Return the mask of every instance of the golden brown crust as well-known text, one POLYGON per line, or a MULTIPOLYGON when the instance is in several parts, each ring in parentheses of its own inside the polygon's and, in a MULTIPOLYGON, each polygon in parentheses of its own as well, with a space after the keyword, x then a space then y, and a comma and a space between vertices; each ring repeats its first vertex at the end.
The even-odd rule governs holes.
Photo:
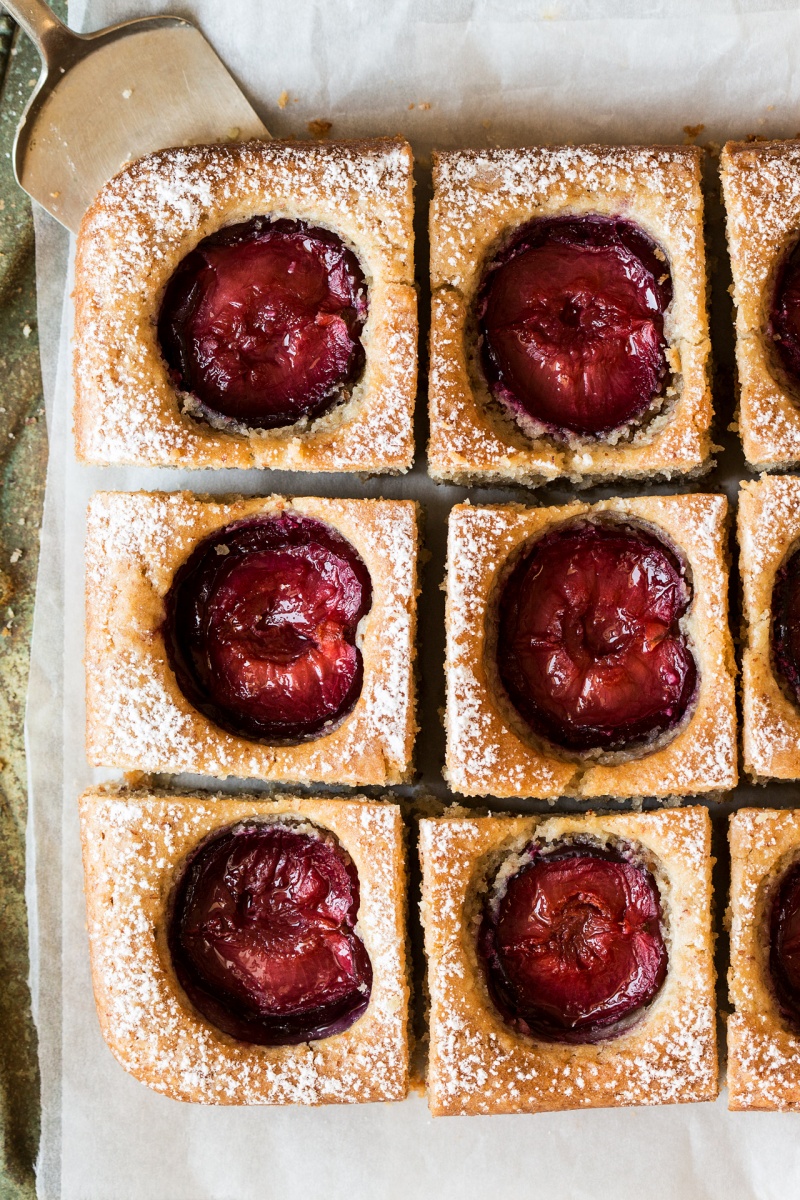
POLYGON ((724 553, 729 504, 723 496, 695 495, 614 499, 591 505, 580 502, 557 508, 528 508, 517 504, 489 507, 458 505, 450 512, 447 590, 447 739, 446 776, 452 789, 464 795, 480 795, 557 798, 568 793, 582 798, 687 795, 733 788, 737 781, 735 666, 728 624, 726 563, 724 553), (566 762, 529 741, 511 727, 487 669, 490 640, 486 612, 509 555, 529 539, 562 522, 586 514, 606 514, 639 520, 663 535, 683 554, 691 571, 694 600, 684 621, 698 664, 700 692, 690 719, 667 744, 641 757, 611 764, 566 762))
POLYGON ((745 456, 755 468, 768 469, 796 466, 800 463, 800 407, 772 371, 769 341, 763 336, 769 317, 772 281, 780 258, 800 231, 800 141, 783 141, 759 143, 727 143, 721 155, 722 190, 727 217, 727 235, 733 278, 733 294, 736 311, 736 354, 740 394, 739 424, 745 456))
POLYGON ((742 667, 744 767, 754 781, 800 778, 800 712, 783 691, 774 673, 771 650, 771 621, 772 595, 777 569, 800 536, 800 479, 789 477, 767 477, 755 482, 744 482, 739 497, 738 530, 746 639, 742 667))
POLYGON ((174 1099, 211 1104, 331 1104, 404 1099, 408 1089, 408 1000, 405 916, 406 871, 400 808, 394 804, 355 799, 302 799, 286 795, 277 800, 91 789, 80 798, 80 809, 89 938, 94 991, 103 1037, 122 1066, 146 1085, 174 1099), (360 904, 357 928, 374 966, 370 1003, 364 1015, 347 1031, 316 1042, 275 1048, 241 1043, 220 1032, 192 1007, 176 978, 166 946, 166 904, 185 856, 210 832, 253 817, 273 819, 282 817, 307 821, 333 834, 355 863, 360 883, 360 904))
POLYGON ((413 460, 413 420, 417 367, 417 320, 413 257, 413 166, 410 146, 399 137, 348 142, 304 143, 270 141, 164 150, 133 163, 105 185, 82 221, 76 256, 75 436, 78 459, 95 464, 174 465, 191 468, 262 467, 309 471, 404 472, 413 460), (264 215, 301 219, 334 230, 357 253, 369 286, 369 314, 363 335, 366 369, 350 400, 314 422, 247 434, 219 431, 187 414, 168 373, 157 342, 156 320, 164 287, 180 261, 205 237, 224 226, 264 215))
POLYGON ((768 980, 769 912, 774 890, 787 866, 800 857, 800 812, 789 810, 743 809, 731 816, 729 833, 731 865, 729 997, 736 1010, 728 1019, 728 1059, 727 1078, 730 1109, 800 1110, 800 1036, 790 1030, 780 1015, 768 980))
POLYGON ((416 724, 414 675, 418 545, 417 506, 413 501, 341 500, 318 498, 240 498, 222 502, 185 493, 126 493, 96 492, 89 507, 86 553, 87 571, 86 609, 87 755, 91 764, 151 772, 196 772, 218 777, 235 776, 281 782, 325 782, 359 786, 402 782, 410 777, 416 724), (164 601, 175 572, 200 540, 229 523, 257 513, 278 511, 288 508, 331 524, 355 546, 369 570, 373 588, 372 606, 362 625, 361 643, 365 671, 362 691, 352 713, 331 733, 295 746, 271 746, 228 735, 193 708, 180 691, 167 659, 163 635, 164 601))
POLYGON ((711 466, 711 400, 707 374, 709 355, 702 192, 700 186, 701 151, 690 147, 614 147, 588 146, 452 152, 434 155, 434 198, 430 214, 432 313, 429 396, 431 432, 428 454, 430 471, 435 479, 459 482, 511 481, 534 486, 565 474, 581 484, 604 479, 660 475, 667 478, 701 473, 711 466), (627 217, 641 226, 668 255, 675 295, 666 315, 665 330, 677 389, 666 410, 628 441, 583 443, 570 448, 544 438, 531 440, 495 410, 476 360, 468 320, 486 261, 511 230, 536 217, 589 212, 627 217))
POLYGON ((712 1100, 718 1094, 711 891, 710 822, 705 808, 691 808, 644 814, 428 819, 420 823, 420 851, 423 871, 422 910, 431 1002, 430 1021, 429 1104, 434 1115, 523 1112, 712 1100), (594 1044, 564 1045, 541 1042, 513 1033, 492 1007, 475 951, 476 900, 488 870, 503 852, 518 849, 533 836, 551 840, 577 833, 624 840, 643 850, 655 862, 666 924, 670 968, 663 989, 639 1022, 618 1037, 594 1044))

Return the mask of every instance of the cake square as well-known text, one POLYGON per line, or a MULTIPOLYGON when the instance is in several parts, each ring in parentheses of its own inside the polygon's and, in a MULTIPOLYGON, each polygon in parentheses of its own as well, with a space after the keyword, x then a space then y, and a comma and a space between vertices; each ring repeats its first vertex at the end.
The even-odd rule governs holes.
POLYGON ((420 850, 423 873, 421 913, 424 925, 430 999, 430 1053, 427 1082, 430 1107, 434 1115, 513 1113, 713 1100, 718 1092, 715 989, 711 911, 710 821, 706 809, 695 807, 647 813, 425 819, 420 824, 420 850), (663 985, 635 1023, 602 1041, 558 1043, 515 1032, 501 1015, 490 996, 476 942, 482 911, 492 880, 533 840, 546 848, 566 838, 632 848, 656 878, 668 946, 668 964, 663 985))
POLYGON ((451 151, 434 154, 434 196, 430 214, 432 310, 429 391, 430 416, 429 471, 436 480, 460 483, 512 482, 533 487, 564 476, 582 485, 618 478, 697 476, 711 468, 711 396, 708 378, 709 352, 700 150, 693 147, 619 147, 585 146, 451 151), (671 275, 673 296, 664 313, 665 368, 673 375, 659 401, 626 429, 598 436, 557 436, 523 428, 490 394, 480 356, 476 306, 487 266, 525 224, 542 219, 583 218, 588 215, 632 221, 652 244, 657 258, 665 263, 665 274, 654 281, 657 288, 671 275))
POLYGON ((681 796, 731 789, 737 782, 735 667, 727 613, 727 543, 728 503, 724 496, 696 494, 612 499, 592 505, 581 502, 550 508, 531 508, 515 504, 492 506, 456 505, 451 512, 448 534, 446 692, 446 779, 453 790, 466 796, 559 798, 568 794, 586 800, 600 797, 681 796), (634 754, 565 754, 551 742, 536 737, 516 712, 499 677, 495 652, 500 591, 525 550, 549 532, 584 521, 622 523, 656 537, 682 560, 691 583, 691 602, 680 622, 696 664, 699 684, 687 718, 673 728, 671 740, 658 740, 634 754))
POLYGON ((777 573, 800 536, 800 479, 789 477, 766 477, 754 482, 744 482, 739 496, 738 531, 743 598, 744 644, 742 663, 743 725, 743 754, 745 771, 757 783, 771 779, 800 779, 800 711, 776 675, 772 649, 772 605, 777 573))
MULTIPOLYGON (((404 782, 411 776, 413 744, 416 731, 414 674, 418 546, 417 505, 411 501, 271 497, 216 500, 187 493, 101 493, 90 501, 86 547, 86 637, 87 755, 92 765, 150 772, 193 772, 219 777, 234 776, 278 782, 319 782, 361 786, 404 782), (269 742, 228 732, 187 699, 169 660, 165 630, 166 602, 177 573, 197 548, 233 524, 251 518, 284 516, 321 523, 358 555, 371 580, 371 607, 360 621, 355 638, 363 664, 363 678, 353 710, 327 732, 324 725, 308 738, 298 735, 269 742)), ((226 554, 225 533, 217 554, 226 554)))
POLYGON ((730 932, 729 998, 735 1010, 727 1019, 727 1036, 729 1109, 800 1110, 800 1035, 781 1014, 771 980, 769 969, 771 908, 786 871, 800 859, 800 813, 794 810, 743 809, 731 815, 729 833, 731 860, 730 905, 727 916, 730 932))
POLYGON ((321 1104, 397 1100, 407 1095, 409 1042, 405 912, 406 869, 400 808, 391 803, 354 799, 281 797, 277 799, 90 789, 80 799, 80 810, 89 936, 94 991, 103 1037, 122 1066, 149 1087, 176 1100, 213 1104, 321 1104), (185 859, 215 831, 249 822, 280 823, 333 836, 354 864, 361 884, 357 929, 372 962, 372 986, 367 1009, 348 1029, 317 1040, 290 1045, 262 1045, 238 1040, 220 1031, 193 1006, 178 980, 167 940, 170 898, 185 859))
POLYGON ((410 147, 403 139, 383 138, 359 141, 310 143, 275 141, 165 149, 131 164, 106 184, 84 217, 77 244, 75 300, 76 307, 74 376, 76 452, 80 461, 101 465, 176 466, 191 468, 269 468, 304 471, 394 473, 407 471, 413 459, 413 418, 417 371, 417 315, 413 254, 413 165, 410 147), (203 419, 191 394, 175 383, 162 353, 157 326, 162 299, 175 269, 203 240, 221 230, 263 217, 302 222, 334 233, 358 259, 368 292, 368 314, 360 338, 364 353, 363 369, 334 408, 274 428, 242 427, 203 419))
POLYGON ((739 400, 738 424, 746 459, 757 470, 795 467, 800 463, 800 392, 781 367, 769 329, 772 300, 776 278, 784 259, 800 233, 800 141, 778 141, 759 143, 728 143, 722 151, 720 168, 733 284, 739 400))

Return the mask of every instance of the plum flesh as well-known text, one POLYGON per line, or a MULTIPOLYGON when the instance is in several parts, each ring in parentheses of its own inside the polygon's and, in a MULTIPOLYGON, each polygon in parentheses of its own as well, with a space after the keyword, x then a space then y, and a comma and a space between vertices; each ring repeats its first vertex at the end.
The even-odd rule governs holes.
POLYGON ((367 1008, 373 980, 369 954, 354 930, 359 910, 359 884, 354 865, 332 841, 284 825, 254 822, 228 829, 204 842, 186 863, 173 895, 168 936, 170 952, 179 982, 196 1009, 218 1028, 239 1041, 268 1045, 285 1045, 328 1037, 349 1028, 367 1008))

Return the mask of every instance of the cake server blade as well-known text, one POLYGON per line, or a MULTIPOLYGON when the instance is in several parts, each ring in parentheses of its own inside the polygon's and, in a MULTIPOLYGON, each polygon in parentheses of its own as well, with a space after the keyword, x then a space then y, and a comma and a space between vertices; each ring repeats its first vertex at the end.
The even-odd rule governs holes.
POLYGON ((41 0, 2 0, 5 7, 36 44, 42 58, 42 72, 19 125, 14 146, 15 173, 20 186, 70 230, 76 233, 83 215, 102 185, 127 162, 164 147, 269 137, 268 132, 213 49, 195 26, 181 18, 167 16, 130 21, 84 36, 70 31, 41 0))

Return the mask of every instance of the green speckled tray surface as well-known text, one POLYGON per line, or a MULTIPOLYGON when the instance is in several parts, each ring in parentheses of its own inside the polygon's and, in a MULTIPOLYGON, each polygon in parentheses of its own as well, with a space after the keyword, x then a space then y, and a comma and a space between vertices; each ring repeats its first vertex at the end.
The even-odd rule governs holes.
POLYGON ((23 722, 38 550, 38 535, 44 492, 47 440, 41 388, 36 317, 33 226, 29 201, 14 180, 10 154, 17 122, 39 72, 38 57, 32 45, 20 35, 9 18, 0 11, 0 671, 0 985, 0 1199, 20 1200, 34 1195, 33 1165, 38 1142, 39 1110, 35 1038, 27 983, 28 965, 27 928, 24 900, 24 846, 27 798, 23 722))

